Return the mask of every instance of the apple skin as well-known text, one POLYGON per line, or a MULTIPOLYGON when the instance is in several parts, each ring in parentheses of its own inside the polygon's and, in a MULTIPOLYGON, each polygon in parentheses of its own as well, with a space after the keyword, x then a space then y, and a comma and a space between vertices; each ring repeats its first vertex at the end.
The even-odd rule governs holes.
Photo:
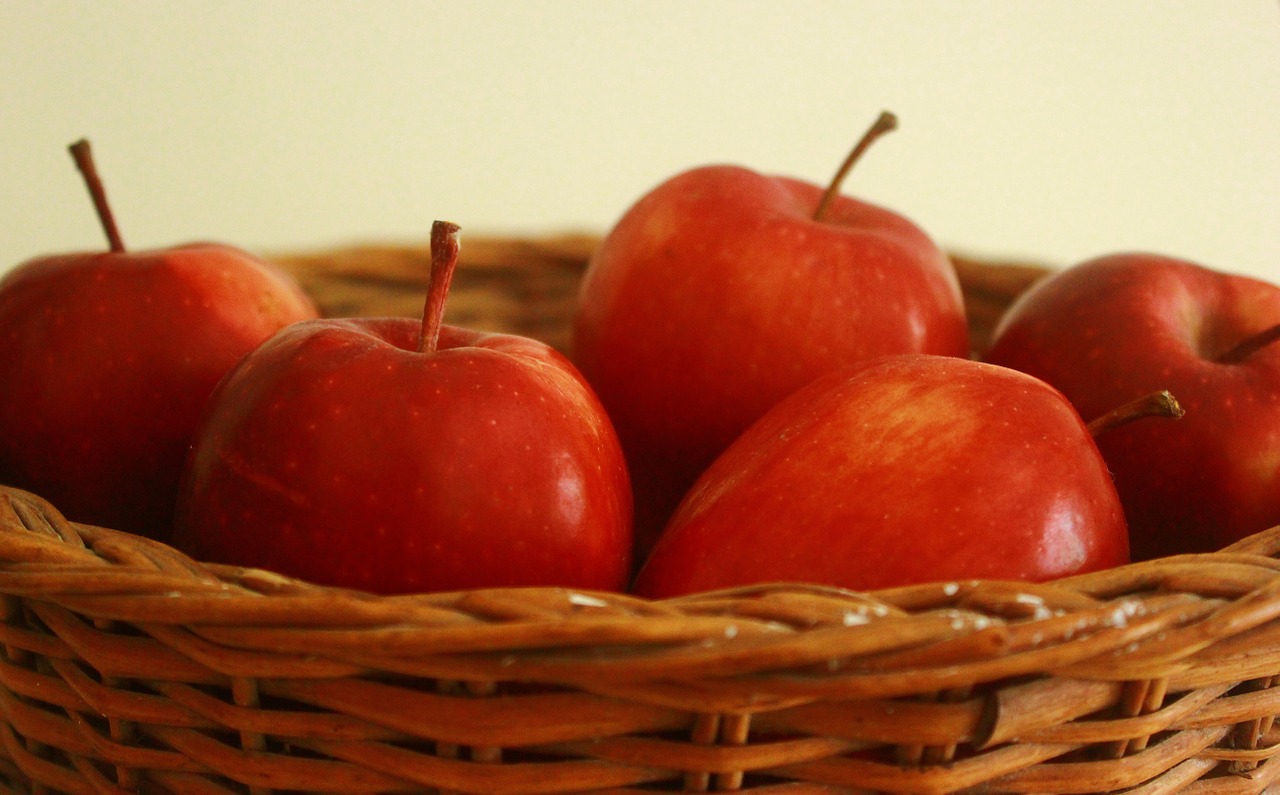
POLYGON ((132 252, 71 253, 34 259, 12 269, 0 281, 0 442, 0 481, 39 493, 72 519, 167 540, 171 534, 173 506, 184 458, 203 405, 219 379, 248 352, 285 325, 317 316, 314 305, 289 276, 244 251, 225 245, 199 243, 171 248, 132 252))
POLYGON ((618 591, 624 589, 631 569, 631 493, 619 443, 599 401, 566 358, 532 339, 442 326, 435 353, 418 352, 419 321, 396 319, 316 320, 287 328, 247 358, 220 383, 192 447, 179 500, 177 545, 199 559, 267 569, 317 583, 385 594, 515 586, 559 586, 618 591))
POLYGON ((602 241, 585 272, 575 317, 572 356, 611 414, 626 451, 636 493, 638 550, 642 555, 692 482, 736 436, 778 401, 821 374, 857 361, 888 354, 925 353, 968 357, 970 349, 961 293, 951 261, 920 228, 895 212, 845 196, 837 196, 821 222, 812 218, 824 189, 796 179, 767 176, 739 166, 715 165, 690 170, 663 182, 631 207, 602 241))
POLYGON ((1163 254, 1135 252, 1106 255, 1060 271, 1036 284, 1011 307, 998 326, 986 360, 1031 373, 1061 389, 1086 419, 1145 391, 1168 389, 1187 412, 1178 422, 1135 423, 1103 434, 1097 442, 1115 478, 1128 517, 1135 559, 1145 559, 1186 552, 1209 552, 1280 523, 1280 345, 1272 344, 1233 364, 1216 360, 1239 342, 1280 323, 1280 287, 1257 279, 1228 274, 1163 254))
POLYGON ((1101 457, 1080 417, 1062 395, 1042 381, 1006 368, 951 357, 908 355, 881 358, 818 379, 778 404, 734 442, 702 476, 679 507, 636 579, 634 592, 647 597, 665 597, 775 581, 801 581, 865 591, 935 581, 982 579, 1041 581, 1123 564, 1128 560, 1126 528, 1119 500, 1101 457))

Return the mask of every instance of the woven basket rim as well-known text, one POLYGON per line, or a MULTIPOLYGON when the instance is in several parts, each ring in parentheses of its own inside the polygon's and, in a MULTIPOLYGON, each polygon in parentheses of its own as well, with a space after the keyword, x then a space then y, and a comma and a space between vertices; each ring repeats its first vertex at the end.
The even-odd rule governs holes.
POLYGON ((820 692, 826 687, 891 696, 1052 672, 1113 681, 1160 677, 1197 681, 1208 663, 1260 669, 1280 664, 1280 649, 1242 656, 1235 641, 1280 616, 1280 528, 1260 533, 1220 552, 1153 560, 1045 583, 974 580, 932 583, 863 593, 803 583, 774 583, 663 600, 554 587, 494 589, 387 597, 312 584, 260 570, 201 564, 165 544, 114 530, 70 522, 45 500, 20 490, 0 486, 0 591, 11 596, 54 602, 91 620, 186 627, 222 645, 248 652, 309 656, 349 665, 411 669, 416 655, 458 656, 461 674, 551 682, 578 682, 601 675, 629 681, 748 678, 757 690, 767 672, 814 666, 811 680, 784 688, 820 692))

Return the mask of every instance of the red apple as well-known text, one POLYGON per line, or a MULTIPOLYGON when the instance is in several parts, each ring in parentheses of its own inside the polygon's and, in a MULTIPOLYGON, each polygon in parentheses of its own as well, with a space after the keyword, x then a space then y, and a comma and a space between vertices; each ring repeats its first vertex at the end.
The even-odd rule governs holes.
POLYGON ((0 284, 0 481, 42 494, 72 519, 166 539, 171 531, 173 505, 183 460, 203 404, 217 382, 242 356, 286 324, 317 316, 313 304, 289 277, 246 252, 226 246, 203 243, 149 251, 126 251, 109 209, 86 141, 71 148, 87 181, 111 245, 109 251, 64 254, 33 259, 9 271, 0 284))
POLYGON ((821 377, 775 406, 726 450, 696 483, 667 526, 635 582, 635 592, 652 598, 776 581, 801 581, 865 590, 925 582, 967 579, 1045 580, 1121 564, 1128 560, 1126 528, 1116 491, 1088 429, 1068 401, 1049 385, 1017 371, 954 357, 908 355, 883 358, 821 377))
POLYGON ((769 176, 729 164, 695 168, 660 184, 626 212, 595 252, 581 285, 572 356, 613 417, 628 458, 636 494, 638 551, 643 553, 691 482, 734 438, 776 402, 823 373, 875 356, 914 352, 968 356, 969 346, 961 295, 951 262, 923 231, 900 214, 839 194, 839 185, 857 157, 875 137, 893 127, 894 118, 886 113, 854 150, 827 190, 795 179, 769 176))
POLYGON ((1061 390, 1085 416, 1128 396, 1163 387, 1175 393, 1187 412, 1179 423, 1140 423, 1100 437, 1099 445, 1114 475, 1129 521, 1135 559, 1195 551, 1208 551, 1280 523, 1280 345, 1272 344, 1280 318, 1280 287, 1253 278, 1231 275, 1175 258, 1147 253, 1128 253, 1101 257, 1055 273, 1029 290, 1003 317, 985 359, 1041 377, 1061 390))
POLYGON ((445 296, 457 257, 456 226, 438 222, 432 233, 433 265, 424 319, 333 319, 294 324, 244 359, 219 385, 192 446, 178 508, 178 545, 200 559, 268 569, 318 583, 385 593, 424 592, 488 587, 551 585, 602 590, 622 590, 630 573, 632 497, 618 439, 597 398, 568 360, 545 344, 519 336, 485 333, 441 325, 445 296))

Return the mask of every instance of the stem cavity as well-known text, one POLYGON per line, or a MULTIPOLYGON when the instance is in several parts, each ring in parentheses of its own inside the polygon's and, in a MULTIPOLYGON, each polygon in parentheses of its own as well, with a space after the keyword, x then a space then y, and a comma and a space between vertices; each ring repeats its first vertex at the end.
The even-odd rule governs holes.
POLYGON ((1240 364, 1258 351, 1280 339, 1280 323, 1243 340, 1215 359, 1218 364, 1240 364))

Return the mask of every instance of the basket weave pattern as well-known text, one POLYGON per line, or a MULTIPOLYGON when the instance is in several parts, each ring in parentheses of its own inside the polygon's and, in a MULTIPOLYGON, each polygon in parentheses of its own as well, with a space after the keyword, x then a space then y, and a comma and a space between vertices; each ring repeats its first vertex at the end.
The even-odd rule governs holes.
MULTIPOLYGON (((72 523, 35 495, 0 487, 0 642, 0 783, 23 793, 520 793, 749 791, 755 793, 1260 793, 1280 776, 1275 718, 1280 706, 1280 530, 1262 533, 1219 553, 1159 560, 1046 584, 948 582, 863 594, 799 585, 769 586, 655 602, 619 595, 544 588, 384 598, 323 588, 262 572, 196 563, 166 546, 116 531, 72 523)), ((549 321, 541 311, 522 319, 483 300, 502 283, 509 306, 569 307, 589 238, 522 243, 522 260, 496 241, 495 264, 464 260, 454 289, 475 289, 476 324, 511 330, 549 321), (519 261, 517 287, 499 261, 519 261)), ((418 313, 423 275, 406 270, 421 255, 387 250, 407 268, 399 272, 373 254, 282 259, 329 309, 346 299, 348 314, 381 314, 400 286, 414 304, 388 314, 418 313), (355 299, 337 285, 349 282, 368 292, 355 299)), ((962 269, 970 302, 1002 306, 1038 271, 970 266, 962 269)))

